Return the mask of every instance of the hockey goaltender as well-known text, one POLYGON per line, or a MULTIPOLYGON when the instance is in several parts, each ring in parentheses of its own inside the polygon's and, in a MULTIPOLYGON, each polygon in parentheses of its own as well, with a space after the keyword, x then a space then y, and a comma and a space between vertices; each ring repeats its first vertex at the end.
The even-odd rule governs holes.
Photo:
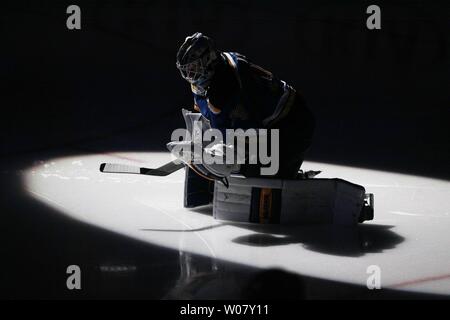
MULTIPOLYGON (((194 109, 202 114, 209 122, 212 128, 224 131, 228 129, 279 129, 279 171, 272 177, 288 179, 296 178, 305 154, 311 143, 315 125, 314 116, 307 107, 303 98, 294 88, 276 77, 270 72, 255 64, 246 57, 238 53, 232 52, 222 52, 217 49, 212 39, 200 33, 196 33, 186 38, 178 51, 176 64, 183 78, 189 82, 194 99, 194 109)), ((260 175, 259 165, 248 165, 241 166, 240 173, 247 177, 260 175)))

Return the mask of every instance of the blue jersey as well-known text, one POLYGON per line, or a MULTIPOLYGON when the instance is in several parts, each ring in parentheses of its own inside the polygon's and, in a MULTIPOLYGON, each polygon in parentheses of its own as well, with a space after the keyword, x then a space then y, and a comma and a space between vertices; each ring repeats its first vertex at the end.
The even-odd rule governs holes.
POLYGON ((194 101, 196 106, 204 117, 209 120, 211 127, 219 129, 223 131, 227 128, 231 128, 232 127, 229 115, 229 111, 232 106, 223 106, 220 110, 213 107, 209 100, 206 96, 202 96, 194 93, 194 101))
POLYGON ((278 106, 280 99, 285 91, 286 84, 276 78, 269 72, 258 66, 251 63, 244 57, 236 53, 223 53, 222 56, 223 61, 216 66, 216 72, 206 93, 202 95, 195 93, 195 87, 193 88, 195 105, 205 118, 209 120, 212 128, 216 128, 223 131, 228 128, 236 129, 263 128, 268 127, 264 120, 272 116, 278 106))

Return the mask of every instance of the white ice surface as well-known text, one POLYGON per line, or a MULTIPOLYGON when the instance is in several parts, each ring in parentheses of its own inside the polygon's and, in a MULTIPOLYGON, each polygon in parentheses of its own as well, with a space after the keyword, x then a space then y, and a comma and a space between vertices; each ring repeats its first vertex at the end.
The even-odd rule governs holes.
MULTIPOLYGON (((368 253, 358 256, 349 256, 323 253, 309 249, 301 243, 291 243, 269 246, 250 246, 234 242, 236 238, 257 234, 243 225, 232 225, 214 220, 211 216, 183 208, 183 169, 167 177, 156 177, 133 175, 100 173, 99 166, 101 162, 112 162, 150 167, 157 167, 171 160, 169 153, 110 153, 43 160, 23 173, 24 187, 35 198, 57 209, 60 213, 81 221, 140 240, 160 246, 207 256, 258 268, 279 267, 292 272, 320 278, 365 285, 368 277, 367 266, 376 265, 381 268, 381 286, 428 293, 450 294, 450 181, 320 163, 306 162, 302 167, 307 170, 322 170, 320 177, 339 177, 364 186, 367 192, 375 193, 375 220, 366 224, 393 226, 392 231, 404 238, 403 242, 380 252, 368 253), (211 227, 207 229, 189 232, 188 230, 211 227)), ((280 236, 275 229, 274 236, 280 236)))

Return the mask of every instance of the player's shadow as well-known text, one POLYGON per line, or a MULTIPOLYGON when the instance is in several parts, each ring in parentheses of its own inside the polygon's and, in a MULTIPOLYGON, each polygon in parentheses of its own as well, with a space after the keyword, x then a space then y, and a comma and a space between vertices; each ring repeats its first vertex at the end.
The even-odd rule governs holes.
MULTIPOLYGON (((296 225, 262 224, 222 222, 224 223, 206 228, 217 228, 224 225, 231 225, 253 231, 250 234, 238 237, 232 240, 235 243, 249 246, 260 247, 277 246, 291 244, 297 244, 306 249, 327 254, 353 257, 360 256, 369 253, 377 253, 394 248, 405 240, 405 238, 393 231, 393 226, 372 224, 361 224, 354 226, 314 225, 296 225)), ((202 207, 191 210, 198 213, 211 215, 212 207, 202 207)))
POLYGON ((268 246, 274 246, 290 244, 297 244, 309 250, 333 255, 348 256, 361 256, 367 253, 375 253, 394 248, 405 239, 392 230, 392 226, 369 224, 362 224, 353 227, 335 226, 330 225, 314 226, 283 226, 277 225, 273 226, 245 226, 256 233, 238 237, 232 240, 235 243, 244 245, 261 247, 268 246))

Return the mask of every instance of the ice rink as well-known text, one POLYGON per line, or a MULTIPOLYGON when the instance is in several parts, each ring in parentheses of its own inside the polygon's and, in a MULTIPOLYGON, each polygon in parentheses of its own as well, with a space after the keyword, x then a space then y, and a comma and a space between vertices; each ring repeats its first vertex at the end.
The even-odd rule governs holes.
MULTIPOLYGON (((160 248, 178 255, 177 259, 145 261, 150 265, 164 263, 171 272, 158 269, 156 277, 171 279, 165 291, 161 289, 158 298, 232 298, 242 291, 243 283, 259 272, 266 270, 283 270, 288 276, 300 276, 306 298, 331 298, 414 297, 450 296, 450 182, 431 178, 314 162, 305 162, 303 168, 307 170, 322 170, 320 177, 338 177, 362 185, 375 196, 375 219, 353 228, 341 228, 326 226, 296 226, 258 225, 218 221, 212 218, 212 208, 185 209, 182 205, 184 172, 181 170, 167 177, 108 174, 99 172, 99 164, 103 162, 123 163, 156 168, 170 160, 169 152, 133 152, 89 153, 66 156, 42 156, 30 166, 18 172, 23 190, 27 197, 52 209, 52 213, 149 245, 148 251, 160 248), (382 294, 366 289, 368 267, 373 265, 380 267, 382 294)), ((132 259, 117 266, 100 261, 90 262, 104 273, 115 272, 129 274, 145 268, 132 259)), ((149 287, 156 284, 139 283, 149 287)), ((281 281, 279 289, 283 289, 281 281)))
MULTIPOLYGON (((121 1, 79 1, 81 29, 69 29, 67 22, 72 19, 65 1, 2 1, 0 16, 3 34, 0 67, 4 81, 0 130, 0 299, 389 299, 450 299, 450 110, 449 106, 450 60, 450 1, 391 1, 380 4, 381 29, 370 29, 367 22, 372 19, 367 1, 187 1, 183 0, 121 1), (305 154, 304 170, 322 170, 318 178, 340 178, 363 186, 375 196, 375 219, 355 227, 263 225, 218 221, 212 217, 212 206, 183 209, 183 169, 167 177, 109 174, 99 172, 100 163, 111 162, 155 168, 171 159, 166 147, 174 130, 185 127, 181 109, 193 110, 192 89, 177 69, 177 54, 186 37, 200 31, 213 40, 219 52, 237 52, 270 73, 270 86, 259 92, 260 85, 244 75, 245 84, 219 81, 217 109, 232 107, 231 117, 237 116, 249 123, 263 119, 271 100, 278 115, 283 101, 292 102, 272 95, 276 78, 293 87, 315 116, 316 126, 310 149, 305 154), (81 269, 81 290, 67 289, 68 267, 76 264, 81 269), (367 283, 374 270, 379 270, 381 290, 368 290, 367 283)), ((297 149, 300 126, 287 142, 297 149)))

